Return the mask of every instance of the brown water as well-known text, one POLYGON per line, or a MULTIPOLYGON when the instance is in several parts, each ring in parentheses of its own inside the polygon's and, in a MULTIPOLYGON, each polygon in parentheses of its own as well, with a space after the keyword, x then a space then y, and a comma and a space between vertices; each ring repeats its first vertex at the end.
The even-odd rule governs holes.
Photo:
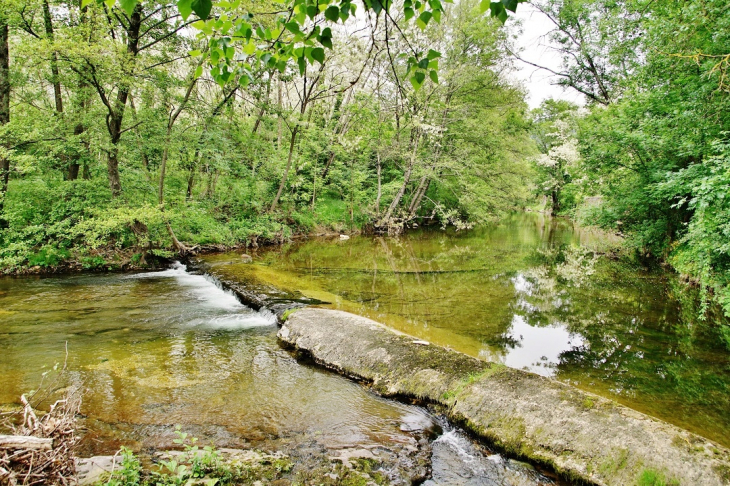
POLYGON ((701 320, 697 295, 665 270, 644 268, 640 264, 597 257, 594 251, 612 247, 611 237, 577 230, 569 222, 532 215, 517 215, 496 225, 465 232, 426 230, 411 232, 400 238, 354 237, 349 240, 313 239, 253 253, 254 264, 243 264, 238 254, 215 255, 204 258, 222 278, 240 281, 265 294, 283 289, 291 299, 304 296, 325 301, 325 305, 368 316, 409 334, 479 357, 566 381, 730 446, 730 355, 719 333, 720 326, 729 324, 715 310, 701 320))
MULTIPOLYGON (((64 360, 68 345, 68 362, 64 385, 79 385, 85 390, 82 409, 85 432, 80 455, 112 454, 123 444, 138 450, 174 447, 175 424, 205 445, 212 443, 220 447, 253 447, 286 452, 300 458, 314 456, 327 462, 329 457, 372 451, 396 480, 431 457, 431 442, 447 425, 423 408, 381 398, 358 384, 337 375, 299 362, 277 343, 275 318, 269 311, 254 312, 204 276, 191 274, 179 264, 169 270, 129 275, 85 275, 39 278, 0 279, 0 407, 13 408, 21 394, 38 387, 43 373, 64 360)), ((434 443, 433 454, 448 465, 445 472, 464 471, 479 479, 474 485, 503 481, 507 484, 546 484, 550 481, 522 465, 475 447, 459 430, 450 430, 434 443), (523 479, 511 483, 510 477, 523 479)))

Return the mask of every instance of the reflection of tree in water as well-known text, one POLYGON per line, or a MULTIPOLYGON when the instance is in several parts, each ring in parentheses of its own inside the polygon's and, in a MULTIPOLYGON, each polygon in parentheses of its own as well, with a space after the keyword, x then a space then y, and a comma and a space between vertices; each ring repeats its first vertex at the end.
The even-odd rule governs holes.
POLYGON ((730 360, 719 339, 720 312, 716 308, 706 320, 700 319, 698 295, 673 278, 645 272, 638 272, 634 266, 615 262, 588 260, 586 256, 572 254, 564 249, 554 252, 542 252, 535 259, 543 259, 544 264, 523 272, 512 280, 520 291, 512 309, 536 327, 563 325, 572 333, 579 334, 584 340, 584 344, 561 353, 557 377, 574 384, 617 397, 650 413, 669 418, 687 427, 702 423, 703 434, 708 435, 706 423, 715 423, 719 434, 730 427, 730 360))
MULTIPOLYGON (((515 320, 544 332, 553 327, 580 338, 565 340, 567 347, 546 365, 555 364, 556 377, 593 391, 618 398, 631 406, 690 428, 695 424, 706 436, 709 423, 720 433, 730 430, 730 362, 717 334, 719 315, 709 315, 705 321, 698 320, 697 296, 664 272, 651 272, 636 264, 599 258, 578 243, 570 225, 549 220, 506 221, 504 226, 462 233, 416 231, 397 238, 354 238, 348 241, 311 241, 294 245, 284 253, 274 251, 265 263, 297 275, 302 283, 342 296, 376 319, 389 323, 397 322, 398 328, 488 359, 506 359, 513 351, 525 353, 534 342, 514 334, 515 320)), ((539 348, 532 361, 539 362, 543 353, 539 348)))

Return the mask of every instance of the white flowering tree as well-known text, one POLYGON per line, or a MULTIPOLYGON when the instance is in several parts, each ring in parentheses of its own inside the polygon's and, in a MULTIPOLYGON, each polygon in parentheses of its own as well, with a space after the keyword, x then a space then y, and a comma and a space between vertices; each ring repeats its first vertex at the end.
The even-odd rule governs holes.
POLYGON ((538 189, 540 193, 549 197, 551 205, 551 211, 554 216, 562 210, 561 194, 565 185, 571 182, 573 176, 573 172, 577 169, 580 158, 576 133, 575 119, 577 112, 574 105, 568 103, 551 100, 547 100, 536 112, 534 136, 541 152, 534 160, 540 175, 538 183, 538 189))

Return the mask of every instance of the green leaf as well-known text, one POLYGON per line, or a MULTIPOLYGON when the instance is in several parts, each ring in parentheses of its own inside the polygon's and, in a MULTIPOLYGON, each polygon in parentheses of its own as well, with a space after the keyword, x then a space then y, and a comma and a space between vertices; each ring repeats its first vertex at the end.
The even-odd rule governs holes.
POLYGON ((311 52, 311 56, 317 61, 321 64, 323 64, 325 59, 325 53, 323 48, 313 48, 311 52))
POLYGON ((80 8, 82 9, 86 7, 94 1, 95 0, 82 0, 81 3, 80 8))
POLYGON ((199 50, 190 50, 188 54, 192 57, 198 57, 203 53, 199 50))
POLYGON ((177 4, 178 10, 184 20, 187 21, 187 20, 192 12, 192 0, 179 0, 177 4))
POLYGON ((203 72, 203 68, 202 65, 197 67, 195 72, 194 75, 194 79, 197 79, 202 76, 203 72))
POLYGON ((429 72, 429 76, 432 81, 436 84, 440 84, 439 83, 438 73, 434 70, 432 70, 429 72))
POLYGON ((503 23, 506 21, 507 15, 504 5, 500 2, 493 2, 490 4, 491 16, 499 19, 503 23))
POLYGON ((409 20, 416 15, 413 9, 408 7, 406 8, 404 8, 404 13, 406 22, 407 21, 409 20))
POLYGON ((332 22, 333 22, 337 23, 340 17, 340 11, 338 7, 333 5, 327 8, 324 13, 326 19, 332 22))
POLYGON ((432 17, 432 16, 431 12, 425 11, 419 16, 417 20, 417 24, 422 31, 425 30, 425 29, 429 22, 432 17))
POLYGON ((518 3, 518 0, 501 0, 501 2, 504 6, 504 8, 513 12, 513 13, 516 12, 517 7, 518 3))
POLYGON ((332 36, 331 29, 328 27, 323 30, 321 35, 317 36, 317 39, 322 46, 332 49, 333 47, 332 40, 332 36))
POLYGON ((212 0, 192 0, 191 5, 192 10, 198 15, 198 17, 204 20, 207 20, 211 11, 212 7, 212 0))
POLYGON ((411 83, 416 91, 420 90, 421 87, 425 79, 425 75, 421 72, 417 72, 409 79, 411 83))
POLYGON ((243 48, 244 53, 248 55, 253 55, 256 50, 256 44, 253 42, 249 40, 249 41, 243 48))
POLYGON ((417 64, 419 68, 423 69, 427 69, 428 67, 429 61, 427 58, 423 58, 417 64))
POLYGON ((285 24, 285 28, 291 32, 295 34, 297 34, 301 33, 300 27, 298 23, 296 22, 289 22, 285 24))
POLYGON ((429 61, 441 57, 441 53, 430 48, 427 54, 427 58, 429 61))
POLYGON ((131 16, 138 2, 138 0, 119 0, 119 4, 122 9, 127 15, 131 16))
POLYGON ((304 57, 302 56, 297 59, 297 63, 299 68, 300 74, 300 75, 304 75, 306 71, 306 61, 304 57))
POLYGON ((480 5, 480 9, 481 13, 485 13, 486 11, 490 9, 490 4, 491 0, 481 0, 480 5))

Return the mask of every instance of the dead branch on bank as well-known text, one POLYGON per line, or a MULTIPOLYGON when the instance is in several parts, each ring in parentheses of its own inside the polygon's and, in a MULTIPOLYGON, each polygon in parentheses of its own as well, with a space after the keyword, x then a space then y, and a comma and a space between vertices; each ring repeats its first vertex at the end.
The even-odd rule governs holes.
POLYGON ((22 409, 17 411, 4 414, 2 428, 10 431, 13 435, 0 435, 0 484, 9 486, 46 484, 51 485, 69 485, 76 483, 76 472, 74 448, 78 441, 76 434, 76 424, 81 402, 81 389, 73 388, 66 392, 64 398, 57 400, 51 405, 46 413, 37 412, 37 408, 58 390, 58 385, 66 367, 65 362, 63 367, 51 382, 31 395, 30 399, 22 394, 21 399, 22 409))

